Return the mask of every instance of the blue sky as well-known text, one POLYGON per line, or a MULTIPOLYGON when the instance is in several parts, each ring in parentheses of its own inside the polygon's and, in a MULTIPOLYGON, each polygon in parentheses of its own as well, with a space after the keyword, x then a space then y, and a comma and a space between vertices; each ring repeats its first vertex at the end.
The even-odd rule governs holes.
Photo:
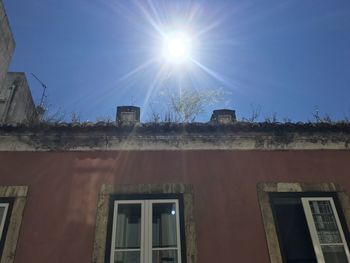
POLYGON ((292 0, 288 1, 274 0, 267 1, 227 0, 174 1, 148 0, 137 1, 125 0, 33 0, 29 1, 13 0, 3 0, 6 8, 16 42, 16 49, 10 70, 26 72, 35 101, 39 102, 42 88, 29 74, 33 71, 48 87, 48 96, 46 102, 53 108, 62 108, 68 115, 72 112, 78 113, 82 120, 95 120, 101 117, 115 118, 116 105, 137 105, 142 107, 142 121, 148 121, 151 104, 156 111, 164 112, 165 89, 178 92, 180 88, 221 90, 226 95, 223 100, 206 108, 206 112, 198 117, 198 121, 207 121, 214 108, 231 108, 236 110, 238 117, 250 117, 253 108, 261 108, 261 119, 276 113, 280 120, 288 118, 294 121, 306 121, 312 119, 312 113, 317 109, 323 114, 329 114, 333 119, 350 118, 350 0, 292 0), (195 44, 192 49, 194 59, 198 64, 191 61, 179 69, 163 70, 165 62, 158 58, 162 48, 162 39, 156 27, 162 31, 178 29, 186 29, 191 36, 195 36, 195 44))

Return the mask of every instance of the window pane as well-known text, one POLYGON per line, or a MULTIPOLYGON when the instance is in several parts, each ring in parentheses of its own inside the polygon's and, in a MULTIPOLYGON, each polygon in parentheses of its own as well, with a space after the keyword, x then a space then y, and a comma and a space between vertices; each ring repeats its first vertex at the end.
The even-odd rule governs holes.
POLYGON ((322 246, 322 250, 324 257, 326 263, 348 263, 348 262, 344 248, 341 244, 341 246, 335 246, 331 245, 333 246, 322 246))
POLYGON ((5 219, 6 215, 6 208, 4 206, 0 206, 0 238, 2 237, 2 233, 4 228, 5 219))
POLYGON ((126 252, 115 252, 114 261, 114 263, 139 263, 140 261, 140 252, 138 251, 131 251, 133 252, 128 251, 126 252))
POLYGON ((152 239, 153 247, 177 247, 177 240, 176 217, 176 207, 175 203, 157 203, 153 204, 152 213, 152 239))
POLYGON ((177 255, 177 250, 159 250, 157 251, 153 251, 152 259, 152 263, 176 263, 178 262, 177 255))
MULTIPOLYGON (((141 204, 118 204, 118 212, 116 226, 115 249, 129 248, 140 248, 141 232, 141 204)), ((128 261, 120 261, 123 262, 130 262, 128 261)))
POLYGON ((339 243, 343 243, 339 232, 335 217, 333 213, 330 201, 310 201, 310 206, 312 214, 315 224, 320 243, 320 244, 339 243))
POLYGON ((3 207, 0 207, 0 222, 1 224, 5 211, 5 207, 1 206, 3 207))

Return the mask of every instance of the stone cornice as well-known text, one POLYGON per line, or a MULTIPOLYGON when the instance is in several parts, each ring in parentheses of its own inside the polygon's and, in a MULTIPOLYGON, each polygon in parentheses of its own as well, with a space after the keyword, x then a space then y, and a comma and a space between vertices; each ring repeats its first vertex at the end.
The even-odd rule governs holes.
POLYGON ((322 130, 269 129, 261 130, 235 130, 231 127, 222 128, 208 127, 186 127, 182 129, 178 127, 166 130, 164 128, 160 129, 146 129, 145 127, 130 129, 125 128, 121 129, 114 128, 102 129, 62 128, 35 130, 26 129, 0 130, 0 151, 104 151, 127 150, 141 151, 144 150, 317 150, 321 149, 330 150, 350 150, 350 134, 346 131, 328 129, 322 130))

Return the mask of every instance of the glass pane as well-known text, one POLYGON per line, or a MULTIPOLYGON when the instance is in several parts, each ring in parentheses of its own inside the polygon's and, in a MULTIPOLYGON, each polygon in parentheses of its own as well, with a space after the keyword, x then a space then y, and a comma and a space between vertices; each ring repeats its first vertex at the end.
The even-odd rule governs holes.
POLYGON ((0 207, 0 222, 1 224, 5 211, 5 207, 0 207))
POLYGON ((129 251, 125 252, 115 252, 114 261, 114 263, 139 263, 140 261, 140 252, 138 251, 129 251))
POLYGON ((343 246, 322 246, 322 250, 324 257, 326 263, 348 263, 348 262, 345 251, 343 246))
POLYGON ((152 213, 152 237, 153 241, 152 242, 154 248, 165 247, 177 247, 176 216, 176 207, 175 203, 157 203, 153 204, 152 213))
POLYGON ((141 204, 118 204, 118 210, 116 226, 115 247, 116 249, 129 248, 140 248, 141 232, 141 204))
POLYGON ((343 243, 341 238, 333 211, 331 205, 330 201, 310 201, 310 206, 313 218, 315 223, 316 229, 320 244, 339 243, 343 243))
POLYGON ((153 251, 152 259, 152 263, 176 263, 178 262, 177 255, 177 250, 160 250, 156 251, 153 251))

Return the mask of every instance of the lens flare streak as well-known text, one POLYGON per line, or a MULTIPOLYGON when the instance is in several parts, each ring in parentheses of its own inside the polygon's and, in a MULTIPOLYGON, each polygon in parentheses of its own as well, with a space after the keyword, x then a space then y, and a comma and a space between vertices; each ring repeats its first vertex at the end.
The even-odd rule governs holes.
MULTIPOLYGON (((209 88, 220 88, 224 85, 232 87, 229 81, 219 73, 200 62, 201 58, 211 57, 210 49, 206 48, 213 43, 200 43, 203 38, 206 40, 211 39, 209 35, 222 23, 224 18, 219 16, 215 19, 209 20, 204 16, 201 6, 190 1, 182 6, 177 5, 176 2, 167 2, 147 0, 148 1, 130 1, 134 7, 130 7, 130 4, 122 8, 112 9, 117 12, 118 9, 122 11, 119 15, 124 16, 127 21, 131 21, 135 28, 135 32, 145 33, 145 39, 140 45, 150 58, 145 62, 141 62, 133 69, 116 80, 115 85, 139 78, 143 78, 142 81, 147 80, 152 76, 149 84, 142 85, 142 88, 148 90, 141 92, 144 106, 151 103, 153 97, 158 97, 166 87, 170 86, 181 94, 181 90, 188 88, 194 89, 209 88), (139 26, 133 21, 138 21, 139 26), (126 11, 130 8, 130 12, 126 11)), ((119 1, 118 6, 123 5, 119 1)))

